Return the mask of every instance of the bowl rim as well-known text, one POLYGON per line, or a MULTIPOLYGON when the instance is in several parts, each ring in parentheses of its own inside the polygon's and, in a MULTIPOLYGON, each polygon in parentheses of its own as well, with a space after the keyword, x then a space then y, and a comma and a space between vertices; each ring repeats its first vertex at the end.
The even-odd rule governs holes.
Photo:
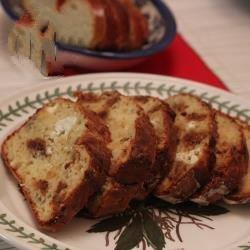
MULTIPOLYGON (((160 41, 149 47, 145 49, 141 49, 133 51, 127 52, 123 52, 101 51, 97 51, 70 45, 65 45, 58 42, 55 43, 58 50, 61 51, 69 52, 83 55, 93 57, 105 59, 121 60, 138 59, 150 56, 155 54, 165 49, 174 39, 177 33, 177 25, 174 16, 171 11, 167 6, 162 0, 151 0, 154 5, 158 10, 162 17, 166 25, 167 29, 163 37, 160 41)), ((2 5, 7 14, 14 20, 17 20, 18 18, 12 10, 11 12, 11 6, 8 5, 9 0, 1 0, 2 5)))

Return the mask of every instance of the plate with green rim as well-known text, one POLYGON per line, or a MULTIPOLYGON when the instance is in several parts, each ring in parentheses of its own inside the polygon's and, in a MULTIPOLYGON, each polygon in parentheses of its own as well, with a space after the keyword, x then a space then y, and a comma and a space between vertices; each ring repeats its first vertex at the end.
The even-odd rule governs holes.
MULTIPOLYGON (((205 209, 190 203, 183 205, 174 206, 155 198, 151 198, 139 204, 133 204, 133 210, 99 221, 85 218, 81 213, 59 233, 48 233, 41 231, 36 227, 24 200, 17 187, 16 183, 7 172, 0 160, 0 237, 18 249, 37 250, 74 250, 78 249, 105 250, 127 250, 132 248, 145 250, 152 249, 183 250, 250 250, 250 205, 229 206, 224 204, 213 205, 205 209)), ((0 101, 0 143, 40 107, 47 102, 57 97, 72 98, 73 92, 77 90, 91 92, 95 92, 115 90, 127 95, 152 95, 163 99, 179 93, 190 93, 198 96, 218 109, 232 116, 236 116, 250 123, 250 101, 222 90, 187 80, 153 75, 122 73, 106 74, 94 74, 43 81, 40 85, 25 90, 13 97, 0 101)))

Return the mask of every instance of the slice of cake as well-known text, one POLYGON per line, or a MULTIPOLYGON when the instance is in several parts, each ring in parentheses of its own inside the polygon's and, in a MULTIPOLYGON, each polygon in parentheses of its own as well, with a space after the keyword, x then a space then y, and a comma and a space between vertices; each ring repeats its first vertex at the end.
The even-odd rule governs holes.
POLYGON ((57 0, 57 9, 49 19, 49 20, 53 25, 56 31, 56 37, 57 41, 62 43, 67 44, 88 48, 96 48, 104 39, 106 34, 107 28, 107 23, 105 15, 104 3, 103 0, 57 0))
POLYGON ((106 124, 110 132, 110 140, 107 145, 112 154, 111 167, 104 186, 90 201, 87 207, 90 214, 94 217, 99 217, 121 212, 127 209, 131 200, 137 197, 139 189, 146 180, 150 177, 151 170, 154 166, 156 147, 156 139, 153 127, 148 118, 140 107, 133 98, 127 97, 122 95, 117 92, 104 92, 102 95, 78 93, 78 102, 85 107, 93 111, 101 117, 106 124))
POLYGON ((217 125, 216 147, 215 148, 216 162, 212 172, 209 180, 207 184, 199 190, 197 194, 195 194, 191 201, 204 205, 216 202, 220 200, 226 195, 230 193, 234 190, 240 185, 242 178, 245 174, 247 169, 248 161, 248 153, 244 136, 240 125, 235 122, 234 119, 220 112, 216 112, 216 116, 215 117, 217 125))
POLYGON ((140 106, 136 103, 134 99, 120 94, 117 92, 104 92, 103 94, 99 95, 92 94, 78 93, 78 103, 83 106, 93 111, 102 118, 109 129, 111 136, 109 144, 108 142, 108 147, 112 153, 112 163, 108 174, 119 182, 125 184, 135 184, 140 183, 147 178, 147 173, 152 169, 155 158, 156 148, 156 139, 154 129, 148 117, 140 106))
POLYGON ((28 203, 39 226, 44 229, 52 231, 59 230, 63 225, 67 223, 87 204, 89 197, 95 193, 103 184, 110 164, 110 154, 106 147, 105 141, 101 139, 99 131, 107 132, 107 128, 90 112, 85 110, 71 101, 64 99, 56 99, 38 110, 25 124, 6 139, 2 146, 2 156, 5 166, 13 175, 17 181, 28 203))
MULTIPOLYGON (((249 158, 248 164, 248 168, 246 173, 242 179, 241 182, 237 188, 237 189, 227 196, 226 196, 224 200, 228 203, 231 204, 244 204, 250 202, 250 160, 249 158)), ((246 140, 248 151, 248 158, 250 154, 250 125, 245 122, 239 121, 241 120, 236 120, 238 124, 242 127, 244 135, 246 140)))
POLYGON ((124 5, 126 9, 129 16, 130 27, 129 38, 129 49, 132 50, 140 48, 146 43, 149 35, 149 30, 148 23, 146 19, 140 11, 131 0, 120 0, 124 5))
POLYGON ((214 159, 214 155, 213 151, 214 147, 214 140, 216 129, 216 125, 214 119, 214 112, 211 107, 200 99, 194 96, 186 94, 179 94, 166 100, 167 102, 176 114, 175 124, 176 133, 171 136, 175 136, 177 141, 176 150, 173 161, 170 168, 170 172, 158 187, 155 192, 155 195, 169 202, 174 203, 184 202, 190 198, 199 188, 205 184, 210 176, 211 168, 213 167, 214 159))
POLYGON ((167 103, 157 98, 149 96, 136 96, 135 100, 143 109, 145 113, 149 116, 150 121, 154 128, 157 139, 156 159, 152 171, 148 173, 149 175, 145 182, 142 185, 138 193, 138 199, 145 199, 156 187, 168 173, 170 169, 171 160, 172 160, 175 147, 174 125, 174 121, 175 115, 167 103))

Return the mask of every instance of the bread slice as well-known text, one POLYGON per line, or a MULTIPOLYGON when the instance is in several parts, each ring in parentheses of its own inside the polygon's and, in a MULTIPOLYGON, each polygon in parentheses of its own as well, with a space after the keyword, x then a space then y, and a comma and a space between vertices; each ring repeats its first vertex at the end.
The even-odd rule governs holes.
POLYGON ((106 37, 105 41, 101 44, 100 48, 104 48, 106 50, 124 50, 128 48, 129 46, 129 38, 128 34, 130 29, 129 16, 125 7, 119 0, 102 0, 105 4, 105 13, 107 21, 108 28, 106 33, 106 37))
POLYGON ((69 100, 63 99, 57 99, 52 101, 40 109, 20 128, 8 137, 4 142, 2 146, 2 156, 5 166, 13 175, 17 181, 28 203, 39 226, 44 229, 51 231, 56 231, 71 220, 87 203, 90 197, 103 185, 108 168, 110 164, 110 154, 96 127, 100 127, 104 134, 108 131, 104 124, 90 112, 69 100))
POLYGON ((130 27, 129 38, 130 42, 129 43, 129 50, 134 50, 142 47, 147 41, 149 34, 149 30, 148 23, 146 19, 140 11, 131 0, 120 0, 124 5, 126 9, 129 16, 130 27))
POLYGON ((22 4, 28 13, 29 13, 33 16, 40 19, 40 18, 45 19, 42 17, 45 17, 52 14, 56 9, 56 4, 57 0, 41 0, 43 1, 35 0, 22 0, 22 4))
POLYGON ((247 169, 248 157, 248 153, 244 136, 241 127, 234 120, 234 119, 220 112, 216 112, 217 133, 216 140, 216 146, 215 150, 216 156, 216 163, 214 167, 210 178, 207 184, 203 187, 199 191, 191 200, 203 205, 207 205, 211 203, 214 203, 220 200, 225 196, 237 188, 241 182, 242 178, 245 174, 247 169))
POLYGON ((16 56, 20 58, 30 59, 34 64, 34 65, 44 76, 48 76, 54 73, 63 74, 63 69, 55 66, 54 61, 55 55, 55 51, 54 36, 55 32, 52 28, 48 23, 37 22, 30 14, 27 13, 23 16, 15 23, 13 28, 9 35, 8 40, 8 50, 11 55, 16 56))
POLYGON ((147 173, 152 169, 155 158, 156 144, 156 139, 154 129, 143 109, 130 97, 124 96, 117 92, 105 92, 101 95, 78 93, 78 103, 83 106, 97 113, 104 120, 110 131, 111 135, 111 139, 108 145, 108 147, 112 153, 112 163, 110 168, 109 175, 114 178, 119 182, 125 184, 139 184, 147 178, 147 173))
POLYGON ((105 16, 104 5, 103 0, 67 0, 63 1, 59 0, 57 2, 58 9, 50 19, 51 23, 54 25, 56 32, 56 37, 57 41, 63 43, 92 49, 97 47, 103 41, 106 34, 107 25, 105 16))
POLYGON ((156 159, 153 167, 148 177, 139 190, 137 198, 142 200, 146 198, 156 187, 168 173, 170 169, 170 163, 173 157, 173 151, 175 143, 174 128, 174 121, 175 115, 167 103, 157 98, 149 96, 136 96, 135 100, 143 109, 145 113, 149 116, 150 121, 154 128, 157 139, 156 159))
MULTIPOLYGON (((247 171, 241 181, 241 182, 235 191, 234 191, 224 198, 225 201, 230 204, 244 204, 250 202, 250 158, 248 162, 248 167, 247 171)), ((250 154, 250 125, 247 123, 236 119, 236 122, 242 127, 244 136, 245 136, 246 141, 248 150, 248 158, 250 154)))
POLYGON ((62 43, 67 44, 89 48, 95 47, 98 44, 103 40, 106 33, 106 20, 104 17, 104 7, 103 0, 47 0, 43 1, 31 0, 23 0, 23 4, 26 10, 34 16, 37 22, 48 22, 55 29, 56 33, 56 37, 57 41, 62 43))
POLYGON ((176 114, 175 125, 177 141, 176 150, 170 172, 158 187, 155 192, 155 195, 171 203, 178 203, 188 200, 200 187, 206 183, 210 175, 214 160, 213 147, 214 149, 214 138, 216 129, 216 125, 214 121, 214 112, 208 104, 196 97, 188 94, 179 94, 166 100, 167 102, 176 114))
POLYGON ((111 136, 108 146, 112 153, 112 161, 111 170, 105 184, 102 188, 89 203, 87 207, 92 217, 99 217, 121 212, 125 211, 129 206, 130 201, 135 199, 143 182, 147 179, 155 158, 155 148, 156 140, 153 128, 143 111, 132 98, 123 96, 117 92, 106 92, 100 95, 78 93, 78 102, 82 105, 97 113, 106 123, 110 130, 111 136), (140 138, 146 139, 143 142, 140 138))

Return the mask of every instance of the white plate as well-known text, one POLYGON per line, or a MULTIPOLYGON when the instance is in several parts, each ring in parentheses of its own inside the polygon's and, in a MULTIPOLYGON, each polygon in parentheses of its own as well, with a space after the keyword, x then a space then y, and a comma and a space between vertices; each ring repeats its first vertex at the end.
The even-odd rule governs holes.
MULTIPOLYGON (((234 116, 236 115, 246 120, 250 121, 250 102, 221 90, 198 84, 190 81, 151 75, 133 74, 94 74, 88 75, 47 81, 47 82, 17 95, 9 100, 2 101, 0 105, 0 143, 12 131, 28 118, 40 105, 57 96, 67 97, 75 90, 93 91, 116 90, 128 95, 150 95, 162 98, 182 92, 189 92, 200 96, 205 100, 221 110, 234 116)), ((4 168, 0 161, 0 236, 11 244, 21 249, 66 250, 64 249, 109 250, 115 249, 116 240, 114 238, 117 232, 109 233, 109 243, 106 247, 107 239, 106 233, 91 234, 86 232, 91 226, 98 222, 80 218, 74 219, 72 223, 65 227, 62 232, 55 234, 46 234, 38 230, 35 226, 21 194, 18 190, 16 184, 4 168)), ((161 227, 169 230, 163 230, 166 235, 166 249, 173 250, 220 250, 231 250, 250 249, 250 208, 248 204, 244 206, 227 206, 230 212, 222 215, 204 217, 193 215, 197 220, 195 225, 189 214, 177 216, 170 212, 161 215, 161 227), (181 217, 182 224, 177 223, 181 217)), ((143 249, 143 245, 141 242, 138 249, 143 249)), ((127 242, 133 242, 129 238, 127 242)), ((151 249, 149 246, 144 249, 151 249)))

